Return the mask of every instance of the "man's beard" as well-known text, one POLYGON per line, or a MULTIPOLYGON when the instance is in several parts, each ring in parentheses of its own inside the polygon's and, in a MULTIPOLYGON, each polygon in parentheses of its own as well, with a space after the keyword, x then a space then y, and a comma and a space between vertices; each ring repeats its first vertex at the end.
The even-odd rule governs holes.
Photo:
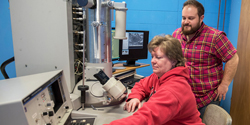
POLYGON ((182 26, 182 31, 184 35, 189 35, 195 33, 200 27, 200 25, 198 21, 197 26, 196 24, 193 28, 192 26, 187 24, 183 25, 182 26), (185 30, 184 28, 185 26, 189 26, 192 28, 189 30, 185 30))

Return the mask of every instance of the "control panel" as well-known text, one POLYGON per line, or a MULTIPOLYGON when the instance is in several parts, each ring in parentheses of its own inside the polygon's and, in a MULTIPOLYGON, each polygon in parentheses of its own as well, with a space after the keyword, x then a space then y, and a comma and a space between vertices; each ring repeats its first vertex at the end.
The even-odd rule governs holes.
POLYGON ((24 106, 25 112, 25 114, 27 118, 29 123, 35 125, 47 125, 58 124, 61 119, 65 113, 66 113, 69 108, 68 104, 62 96, 59 96, 63 93, 59 90, 54 89, 61 86, 60 81, 60 79, 59 79, 50 85, 39 93, 33 98, 27 102, 24 106))
POLYGON ((69 96, 69 94, 65 80, 64 81, 62 70, 57 70, 59 71, 54 71, 37 74, 19 77, 6 80, 0 80, 0 89, 1 89, 0 93, 1 97, 0 104, 0 108, 1 112, 0 113, 1 117, 0 118, 1 124, 11 124, 48 125, 64 125, 69 118, 72 110, 72 105, 69 96))

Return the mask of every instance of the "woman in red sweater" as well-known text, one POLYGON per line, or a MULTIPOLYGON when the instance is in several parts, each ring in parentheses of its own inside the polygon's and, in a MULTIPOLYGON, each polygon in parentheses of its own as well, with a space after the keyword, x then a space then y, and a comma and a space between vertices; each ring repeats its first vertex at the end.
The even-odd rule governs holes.
POLYGON ((152 59, 151 61, 153 70, 153 74, 143 79, 136 83, 128 97, 125 104, 124 109, 130 112, 134 112, 138 107, 138 110, 132 115, 128 117, 113 121, 109 125, 184 125, 204 125, 199 117, 200 113, 198 111, 196 107, 196 102, 190 86, 187 81, 189 78, 188 69, 185 65, 185 61, 183 57, 181 46, 180 42, 176 39, 169 35, 164 36, 155 36, 148 45, 148 49, 152 55, 152 59), (148 99, 149 100, 142 105, 141 102, 144 99, 148 99))

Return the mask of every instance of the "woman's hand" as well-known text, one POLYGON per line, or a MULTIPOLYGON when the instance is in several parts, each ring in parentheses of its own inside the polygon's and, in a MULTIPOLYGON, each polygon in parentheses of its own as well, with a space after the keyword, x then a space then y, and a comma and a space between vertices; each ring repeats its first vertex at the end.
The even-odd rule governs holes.
POLYGON ((128 113, 136 111, 135 110, 137 106, 139 110, 140 107, 141 109, 141 104, 139 99, 135 98, 132 99, 125 103, 124 107, 125 108, 123 109, 128 111, 128 113))

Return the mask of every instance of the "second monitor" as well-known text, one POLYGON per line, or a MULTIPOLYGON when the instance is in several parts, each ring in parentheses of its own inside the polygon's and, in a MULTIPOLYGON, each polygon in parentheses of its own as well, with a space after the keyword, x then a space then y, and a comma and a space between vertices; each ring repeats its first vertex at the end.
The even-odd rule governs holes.
POLYGON ((126 63, 124 63, 124 66, 140 66, 140 64, 135 64, 136 60, 141 59, 147 59, 148 50, 147 46, 149 37, 149 31, 131 30, 126 30, 126 35, 127 39, 125 40, 120 40, 119 43, 119 60, 126 60, 126 63))

